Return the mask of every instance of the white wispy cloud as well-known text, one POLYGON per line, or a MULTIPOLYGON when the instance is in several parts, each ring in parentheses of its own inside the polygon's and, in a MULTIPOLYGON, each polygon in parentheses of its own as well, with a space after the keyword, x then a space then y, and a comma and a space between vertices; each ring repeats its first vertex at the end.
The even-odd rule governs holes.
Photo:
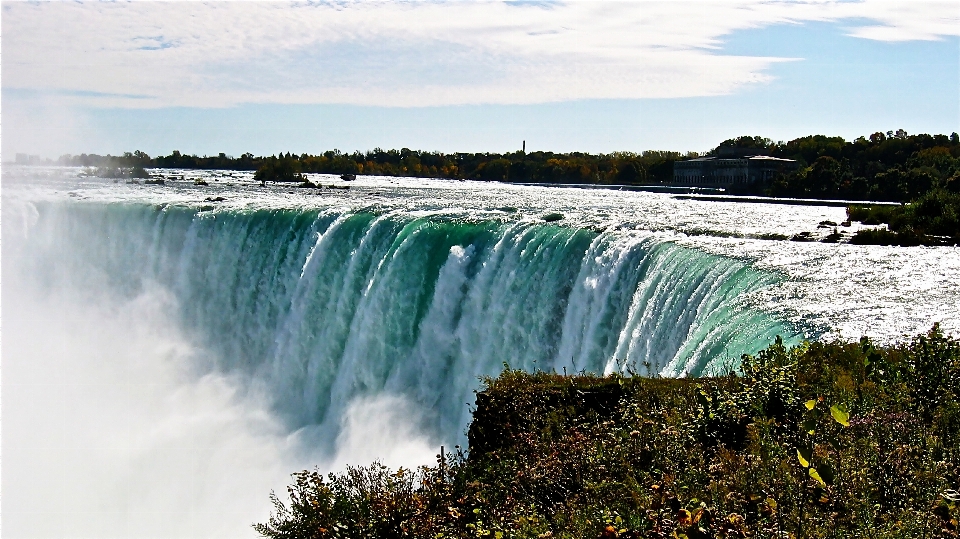
POLYGON ((4 3, 3 8, 3 87, 25 95, 54 96, 62 102, 121 107, 226 106, 242 103, 340 103, 399 106, 422 106, 473 103, 529 103, 597 98, 682 97, 730 94, 745 86, 770 81, 769 67, 787 58, 723 54, 723 39, 738 30, 815 21, 846 23, 849 36, 884 41, 933 40, 960 34, 960 2, 727 1, 713 2, 346 2, 326 3, 218 2, 4 3))

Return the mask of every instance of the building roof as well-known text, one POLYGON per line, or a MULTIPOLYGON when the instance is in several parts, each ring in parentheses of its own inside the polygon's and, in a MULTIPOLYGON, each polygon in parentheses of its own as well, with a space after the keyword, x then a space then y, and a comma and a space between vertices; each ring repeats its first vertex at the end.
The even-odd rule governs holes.
POLYGON ((792 159, 778 158, 770 156, 751 156, 747 159, 756 160, 779 161, 783 162, 794 163, 798 161, 792 159))
POLYGON ((757 155, 755 156, 731 157, 720 157, 720 158, 712 156, 706 157, 701 157, 675 162, 678 163, 701 162, 710 162, 722 160, 733 160, 746 159, 762 161, 777 161, 787 163, 796 163, 796 160, 772 157, 770 156, 757 155))

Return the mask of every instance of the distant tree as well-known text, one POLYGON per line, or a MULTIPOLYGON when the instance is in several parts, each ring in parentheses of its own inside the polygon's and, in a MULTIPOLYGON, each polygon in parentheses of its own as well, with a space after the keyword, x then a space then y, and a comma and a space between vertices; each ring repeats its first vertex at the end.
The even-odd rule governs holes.
POLYGON ((489 181, 508 181, 510 178, 509 174, 511 164, 509 160, 501 158, 489 161, 480 165, 477 170, 477 179, 489 181))
POLYGON ((272 158, 267 160, 257 169, 254 179, 262 183, 267 181, 280 182, 298 182, 303 180, 300 170, 300 166, 298 160, 287 158, 282 158, 278 159, 272 158))
POLYGON ((819 197, 826 197, 834 195, 838 192, 841 180, 844 173, 844 168, 842 164, 834 158, 827 156, 823 156, 818 158, 810 168, 806 175, 807 192, 812 196, 819 197))
POLYGON ((774 143, 768 138, 757 136, 743 136, 731 139, 727 139, 711 152, 715 155, 723 148, 752 149, 759 149, 766 150, 774 146, 774 143))
POLYGON ((627 184, 635 184, 639 182, 641 178, 640 167, 634 161, 626 161, 621 166, 618 171, 616 178, 616 183, 627 184))

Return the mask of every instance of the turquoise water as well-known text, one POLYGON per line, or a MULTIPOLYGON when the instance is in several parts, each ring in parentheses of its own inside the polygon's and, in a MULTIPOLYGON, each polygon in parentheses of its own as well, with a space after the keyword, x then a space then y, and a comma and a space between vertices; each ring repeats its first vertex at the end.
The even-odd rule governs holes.
POLYGON ((214 355, 217 370, 244 375, 266 387, 278 412, 292 426, 336 424, 353 398, 385 392, 409 396, 427 409, 438 432, 455 433, 469 421, 468 404, 481 376, 495 376, 506 363, 515 368, 575 372, 634 372, 646 375, 677 376, 711 374, 735 368, 741 354, 757 352, 779 335, 794 343, 802 334, 789 323, 748 304, 745 297, 784 281, 780 273, 754 269, 743 261, 714 255, 648 234, 607 232, 550 224, 438 216, 418 217, 406 212, 345 212, 333 209, 225 209, 213 211, 168 203, 36 203, 35 238, 46 238, 33 246, 35 270, 47 282, 72 281, 75 287, 90 286, 76 280, 95 273, 106 288, 132 297, 147 285, 164 287, 177 297, 180 322, 214 355))

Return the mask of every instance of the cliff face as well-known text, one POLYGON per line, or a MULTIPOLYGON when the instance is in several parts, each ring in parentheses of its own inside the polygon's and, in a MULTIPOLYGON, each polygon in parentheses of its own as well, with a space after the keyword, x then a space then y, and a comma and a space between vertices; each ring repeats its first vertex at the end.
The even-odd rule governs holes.
POLYGON ((590 374, 564 375, 541 373, 530 374, 517 370, 508 370, 495 379, 488 380, 483 390, 477 393, 476 406, 468 433, 470 465, 481 467, 494 463, 515 462, 533 462, 542 458, 549 458, 555 447, 597 435, 595 443, 615 448, 621 443, 634 444, 628 433, 635 431, 633 422, 660 420, 664 413, 688 413, 696 403, 695 393, 704 379, 656 379, 618 376, 602 377, 590 374))
POLYGON ((557 430, 570 423, 587 419, 606 420, 616 415, 626 391, 624 387, 637 385, 634 379, 615 377, 599 377, 587 375, 569 376, 541 373, 531 375, 520 371, 507 371, 495 380, 490 380, 484 390, 477 393, 476 406, 468 433, 471 460, 478 462, 515 446, 528 436, 535 435, 551 438, 561 433, 557 430))

